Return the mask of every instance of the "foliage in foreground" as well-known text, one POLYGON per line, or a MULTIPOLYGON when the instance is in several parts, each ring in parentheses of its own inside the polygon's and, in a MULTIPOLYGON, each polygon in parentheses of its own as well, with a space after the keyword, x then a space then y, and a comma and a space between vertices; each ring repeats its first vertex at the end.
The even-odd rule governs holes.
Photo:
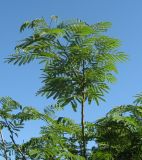
POLYGON ((109 157, 113 157, 109 159, 120 160, 127 160, 125 159, 134 160, 141 160, 142 158, 142 110, 142 106, 126 105, 127 106, 123 106, 117 107, 111 110, 106 116, 106 117, 101 119, 96 122, 96 142, 98 143, 98 147, 94 152, 94 158, 98 156, 103 156, 108 153, 109 157))
MULTIPOLYGON (((1 127, 0 134, 1 139, 0 144, 0 155, 7 160, 9 160, 13 157, 18 160, 56 160, 60 160, 64 159, 69 160, 85 160, 81 155, 81 126, 78 124, 76 124, 70 119, 62 117, 55 119, 53 117, 49 116, 49 112, 40 113, 32 107, 23 107, 17 102, 8 97, 2 97, 0 100, 1 105, 0 112, 1 117, 0 124, 1 127), (39 119, 44 121, 45 125, 41 127, 40 136, 31 138, 30 140, 22 144, 18 144, 16 141, 16 137, 20 134, 19 132, 24 126, 24 122, 31 120, 35 120, 38 121, 39 119), (7 130, 7 138, 2 134, 7 130)), ((107 113, 106 117, 100 119, 93 123, 85 122, 85 141, 87 145, 89 141, 90 142, 94 142, 95 145, 90 150, 88 145, 87 150, 87 156, 89 160, 127 160, 125 159, 134 160, 141 160, 142 150, 142 106, 134 105, 126 105, 124 106, 120 106, 113 109, 108 113, 107 113)))

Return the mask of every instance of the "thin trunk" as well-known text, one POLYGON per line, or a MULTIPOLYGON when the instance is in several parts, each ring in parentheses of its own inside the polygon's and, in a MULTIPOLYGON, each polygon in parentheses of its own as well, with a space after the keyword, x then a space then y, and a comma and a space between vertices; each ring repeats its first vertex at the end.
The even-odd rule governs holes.
POLYGON ((82 71, 83 75, 82 88, 82 92, 83 90, 82 94, 82 98, 81 109, 81 119, 82 133, 82 155, 85 159, 86 157, 86 149, 85 134, 85 130, 84 121, 85 123, 84 116, 84 110, 85 104, 84 106, 85 102, 85 92, 84 94, 85 90, 85 72, 84 74, 85 70, 85 61, 83 60, 82 68, 83 66, 82 71))
POLYGON ((85 103, 84 99, 84 95, 83 98, 81 106, 81 119, 82 133, 82 156, 86 158, 86 147, 85 136, 85 132, 84 119, 84 101, 85 103))
POLYGON ((7 152, 6 149, 7 151, 6 146, 2 133, 1 129, 0 131, 0 135, 2 142, 2 143, 4 150, 4 156, 5 160, 8 160, 7 152))

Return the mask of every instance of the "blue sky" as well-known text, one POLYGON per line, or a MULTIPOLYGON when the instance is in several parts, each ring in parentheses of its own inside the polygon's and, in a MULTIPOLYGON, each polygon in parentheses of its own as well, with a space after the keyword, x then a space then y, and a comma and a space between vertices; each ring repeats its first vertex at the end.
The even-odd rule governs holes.
MULTIPOLYGON (((9 64, 4 63, 4 59, 10 54, 14 53, 14 48, 18 41, 28 35, 27 33, 19 33, 19 28, 22 23, 27 20, 32 20, 36 18, 44 17, 48 22, 51 15, 58 15, 61 20, 74 18, 78 18, 84 20, 89 23, 95 23, 101 21, 109 21, 113 23, 112 27, 108 33, 112 37, 120 39, 122 43, 120 50, 128 54, 129 60, 125 63, 118 65, 119 73, 117 76, 117 82, 110 87, 110 93, 106 95, 106 103, 101 103, 99 107, 94 104, 90 106, 86 106, 86 121, 94 121, 98 118, 103 116, 112 108, 119 105, 124 104, 128 104, 132 103, 134 95, 142 91, 142 75, 141 71, 142 65, 142 10, 141 8, 142 4, 141 0, 79 0, 35 0, 23 0, 25 1, 14 0, 12 1, 6 0, 0 2, 0 54, 0 96, 9 96, 21 103, 21 104, 26 105, 34 106, 41 110, 46 106, 52 104, 51 100, 47 100, 44 98, 39 96, 35 96, 36 91, 41 87, 40 70, 41 66, 36 62, 20 67, 9 64)), ((35 123, 27 124, 25 130, 21 134, 21 138, 24 134, 24 137, 38 135, 39 130, 37 128, 40 123, 35 123)), ((75 114, 68 105, 67 108, 58 115, 63 116, 71 117, 78 122, 80 121, 80 116, 79 112, 75 114)))

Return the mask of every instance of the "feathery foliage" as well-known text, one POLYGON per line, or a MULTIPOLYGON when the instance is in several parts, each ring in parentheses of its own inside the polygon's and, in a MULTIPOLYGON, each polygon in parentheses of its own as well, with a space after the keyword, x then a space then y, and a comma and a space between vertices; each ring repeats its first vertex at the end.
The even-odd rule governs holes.
POLYGON ((33 29, 32 35, 24 39, 20 44, 16 46, 15 51, 16 53, 9 56, 6 60, 6 62, 20 65, 24 65, 38 58, 39 62, 44 64, 43 69, 43 86, 38 92, 38 94, 44 95, 48 98, 51 97, 54 99, 56 99, 59 106, 63 107, 70 104, 75 112, 77 109, 77 105, 81 103, 81 115, 82 137, 82 151, 81 155, 86 158, 85 126, 84 119, 84 112, 85 102, 92 103, 90 102, 95 101, 98 106, 100 100, 105 100, 104 95, 109 89, 109 84, 115 81, 114 73, 117 73, 117 68, 116 66, 117 62, 122 62, 126 60, 127 56, 122 52, 116 51, 120 45, 120 41, 103 34, 111 27, 111 23, 107 22, 102 22, 90 25, 85 22, 78 19, 72 20, 64 21, 57 23, 57 16, 52 16, 51 22, 55 21, 54 25, 53 23, 47 24, 43 18, 34 20, 30 22, 28 21, 21 26, 20 31, 23 32, 27 28, 33 29))
POLYGON ((38 59, 45 64, 43 71, 43 82, 44 86, 37 92, 48 97, 52 97, 64 106, 70 103, 75 111, 77 107, 76 100, 80 102, 82 98, 82 92, 85 92, 85 98, 90 104, 92 100, 95 100, 98 105, 99 99, 104 100, 103 98, 104 92, 108 91, 109 88, 106 82, 114 82, 115 78, 112 72, 117 72, 116 63, 125 61, 127 57, 124 53, 115 51, 120 45, 119 40, 106 36, 101 33, 107 31, 111 24, 110 22, 102 22, 91 25, 78 19, 65 21, 59 23, 52 27, 52 25, 48 25, 43 18, 30 21, 32 22, 27 21, 21 26, 20 31, 23 32, 27 27, 33 30, 32 35, 22 40, 20 44, 16 46, 16 53, 9 56, 6 60, 6 62, 21 65, 29 63, 35 59, 38 59))
POLYGON ((0 145, 0 156, 5 158, 5 160, 10 160, 12 153, 15 155, 17 153, 21 156, 23 160, 26 160, 26 158, 20 147, 16 142, 16 137, 17 139, 20 130, 24 127, 24 123, 25 121, 34 120, 40 119, 40 113, 33 108, 31 107, 23 107, 17 102, 13 100, 9 97, 1 97, 0 100, 0 140, 1 138, 0 145), (5 137, 4 138, 3 133, 7 132, 7 136, 5 137))
POLYGON ((128 159, 132 160, 136 159, 138 160, 142 159, 141 154, 142 156, 142 151, 141 147, 142 141, 141 142, 142 132, 142 123, 141 119, 142 115, 142 106, 138 106, 128 105, 127 106, 123 106, 117 107, 113 109, 108 113, 106 117, 101 119, 97 121, 96 126, 96 142, 98 143, 98 147, 94 152, 94 157, 98 156, 98 154, 103 157, 104 153, 109 154, 112 158, 109 159, 121 160, 128 159))

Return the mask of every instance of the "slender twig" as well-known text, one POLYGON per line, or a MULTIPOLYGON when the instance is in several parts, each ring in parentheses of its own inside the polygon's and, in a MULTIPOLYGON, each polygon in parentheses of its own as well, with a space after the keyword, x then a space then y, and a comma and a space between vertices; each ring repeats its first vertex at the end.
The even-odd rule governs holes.
POLYGON ((4 156, 5 160, 8 160, 7 151, 6 146, 2 132, 2 130, 0 130, 0 135, 2 142, 2 143, 4 150, 4 156))
POLYGON ((26 160, 26 158, 24 154, 21 150, 20 148, 16 143, 14 139, 14 137, 13 132, 9 126, 9 125, 6 119, 5 120, 5 121, 7 125, 7 127, 10 133, 10 137, 13 143, 16 148, 17 151, 21 154, 22 158, 22 160, 26 160))

